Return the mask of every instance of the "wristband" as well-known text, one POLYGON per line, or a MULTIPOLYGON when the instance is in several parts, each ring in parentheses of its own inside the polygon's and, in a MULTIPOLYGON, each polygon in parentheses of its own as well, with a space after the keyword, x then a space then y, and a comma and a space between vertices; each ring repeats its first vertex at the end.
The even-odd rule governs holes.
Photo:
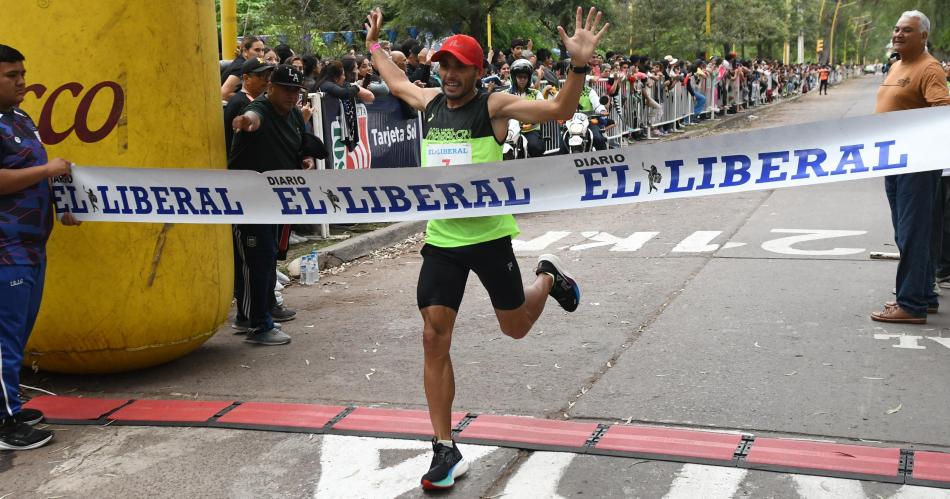
POLYGON ((372 55, 375 51, 381 47, 381 44, 378 42, 374 42, 376 43, 372 44, 369 50, 370 55, 372 55))
POLYGON ((589 65, 587 65, 580 67, 574 66, 572 65, 570 69, 572 73, 582 74, 586 74, 590 72, 591 68, 589 65))

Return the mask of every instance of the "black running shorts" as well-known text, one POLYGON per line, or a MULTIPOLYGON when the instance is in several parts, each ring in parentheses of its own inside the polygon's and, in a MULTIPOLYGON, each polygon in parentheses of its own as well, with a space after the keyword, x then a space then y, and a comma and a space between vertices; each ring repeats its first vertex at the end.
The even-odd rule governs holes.
POLYGON ((420 309, 434 305, 446 306, 458 312, 462 300, 469 272, 474 271, 488 292, 493 308, 501 310, 513 310, 519 308, 525 301, 523 285, 519 267, 513 251, 509 236, 500 239, 472 245, 450 248, 444 248, 425 244, 421 251, 423 258, 417 289, 417 303, 420 309))

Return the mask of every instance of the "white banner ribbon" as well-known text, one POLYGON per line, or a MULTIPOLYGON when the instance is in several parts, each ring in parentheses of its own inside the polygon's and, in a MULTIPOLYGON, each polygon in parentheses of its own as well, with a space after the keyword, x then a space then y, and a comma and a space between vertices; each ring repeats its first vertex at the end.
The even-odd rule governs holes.
POLYGON ((354 170, 250 172, 221 170, 75 167, 71 176, 56 178, 53 185, 54 201, 58 212, 69 211, 82 221, 255 224, 294 223, 352 223, 469 217, 571 209, 819 184, 950 168, 950 108, 930 108, 775 128, 705 138, 633 146, 606 151, 485 164, 445 167, 354 170))

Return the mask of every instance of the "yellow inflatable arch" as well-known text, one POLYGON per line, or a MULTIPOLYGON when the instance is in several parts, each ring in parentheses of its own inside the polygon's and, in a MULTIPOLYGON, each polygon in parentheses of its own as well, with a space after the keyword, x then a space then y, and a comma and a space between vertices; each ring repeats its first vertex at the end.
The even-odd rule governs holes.
MULTIPOLYGON (((28 94, 22 106, 36 121, 50 157, 63 157, 80 165, 177 168, 222 168, 226 167, 217 60, 216 24, 213 0, 0 0, 0 9, 6 20, 0 42, 15 47, 26 56, 28 94)), ((191 352, 212 336, 225 318, 231 302, 233 277, 230 225, 205 225, 89 223, 77 228, 56 227, 48 247, 48 268, 42 308, 23 361, 44 370, 71 373, 109 373, 143 368, 167 362, 191 352)))

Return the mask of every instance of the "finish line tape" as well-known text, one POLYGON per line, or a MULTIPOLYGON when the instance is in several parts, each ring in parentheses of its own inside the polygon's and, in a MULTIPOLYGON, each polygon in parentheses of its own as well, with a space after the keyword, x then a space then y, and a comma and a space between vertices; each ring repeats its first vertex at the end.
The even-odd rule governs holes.
MULTIPOLYGON (((55 178, 52 186, 57 212, 71 212, 81 221, 185 223, 359 223, 470 217, 562 210, 820 184, 950 168, 950 108, 928 108, 760 130, 706 138, 627 147, 606 151, 446 168, 401 168, 366 170, 282 171, 264 172, 162 168, 75 167, 71 176, 55 178)), ((471 146, 463 142, 426 151, 451 166, 452 159, 471 155, 471 146)))

